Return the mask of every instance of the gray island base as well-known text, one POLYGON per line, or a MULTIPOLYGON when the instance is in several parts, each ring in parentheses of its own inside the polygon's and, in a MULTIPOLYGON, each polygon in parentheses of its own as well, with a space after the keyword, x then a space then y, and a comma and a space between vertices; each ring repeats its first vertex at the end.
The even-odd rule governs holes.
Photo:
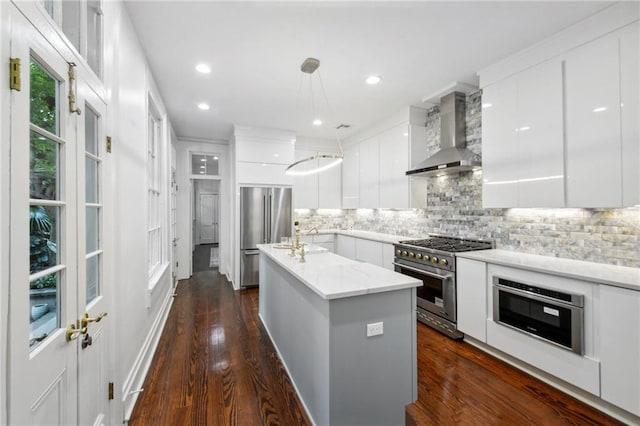
POLYGON ((423 283, 412 278, 377 266, 350 260, 329 252, 308 253, 304 264, 289 256, 289 250, 278 249, 275 245, 260 245, 259 315, 312 421, 318 425, 404 425, 405 406, 417 399, 416 320, 415 316, 416 296, 415 288, 423 283), (382 334, 367 336, 381 330, 382 334))

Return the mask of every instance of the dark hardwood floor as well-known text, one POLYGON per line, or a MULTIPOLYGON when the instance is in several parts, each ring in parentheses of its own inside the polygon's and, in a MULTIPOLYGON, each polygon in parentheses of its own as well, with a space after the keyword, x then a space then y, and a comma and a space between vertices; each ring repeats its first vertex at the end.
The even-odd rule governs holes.
MULTIPOLYGON (((258 305, 258 289, 235 292, 223 276, 211 270, 195 274, 192 279, 181 281, 155 356, 130 421, 131 425, 305 425, 311 424, 257 315, 258 305)), ((619 423, 568 396, 465 343, 451 340, 422 324, 418 324, 418 401, 406 407, 407 425, 613 425, 619 423)))
POLYGON ((598 411, 465 342, 452 340, 419 322, 417 329, 418 355, 418 401, 408 406, 406 412, 406 425, 596 425, 618 425, 622 424, 598 411))
POLYGON ((210 264, 211 250, 216 247, 218 247, 218 244, 202 244, 200 245, 196 245, 193 253, 192 268, 193 273, 201 272, 210 270, 217 269, 217 267, 211 267, 210 264))
POLYGON ((192 279, 181 281, 156 353, 129 423, 133 425, 310 425, 309 421, 290 381, 258 317, 258 289, 235 292, 224 277, 214 270, 197 273, 192 279))

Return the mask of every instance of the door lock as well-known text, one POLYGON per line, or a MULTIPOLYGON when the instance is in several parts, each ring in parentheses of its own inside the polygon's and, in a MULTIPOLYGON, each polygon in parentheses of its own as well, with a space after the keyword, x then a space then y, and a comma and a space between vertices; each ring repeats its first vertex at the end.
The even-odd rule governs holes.
POLYGON ((85 333, 82 339, 81 344, 82 349, 86 349, 88 346, 92 345, 92 337, 87 333, 86 335, 85 333))

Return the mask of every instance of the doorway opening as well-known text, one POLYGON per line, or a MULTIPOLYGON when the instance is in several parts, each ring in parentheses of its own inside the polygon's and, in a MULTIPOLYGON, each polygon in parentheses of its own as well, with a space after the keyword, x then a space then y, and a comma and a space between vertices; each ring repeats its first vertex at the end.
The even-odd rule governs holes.
POLYGON ((220 222, 220 181, 216 179, 194 179, 192 187, 193 188, 192 201, 192 239, 193 243, 192 272, 195 273, 219 268, 220 264, 220 222))

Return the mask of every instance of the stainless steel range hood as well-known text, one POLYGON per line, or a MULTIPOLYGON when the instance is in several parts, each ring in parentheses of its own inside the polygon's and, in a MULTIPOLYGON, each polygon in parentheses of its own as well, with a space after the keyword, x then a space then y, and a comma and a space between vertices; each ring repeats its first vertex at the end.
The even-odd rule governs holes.
POLYGON ((465 93, 453 92, 440 98, 440 115, 441 127, 440 150, 412 169, 406 172, 406 175, 428 176, 446 174, 478 169, 481 165, 480 156, 466 148, 466 125, 465 121, 466 105, 465 93))

